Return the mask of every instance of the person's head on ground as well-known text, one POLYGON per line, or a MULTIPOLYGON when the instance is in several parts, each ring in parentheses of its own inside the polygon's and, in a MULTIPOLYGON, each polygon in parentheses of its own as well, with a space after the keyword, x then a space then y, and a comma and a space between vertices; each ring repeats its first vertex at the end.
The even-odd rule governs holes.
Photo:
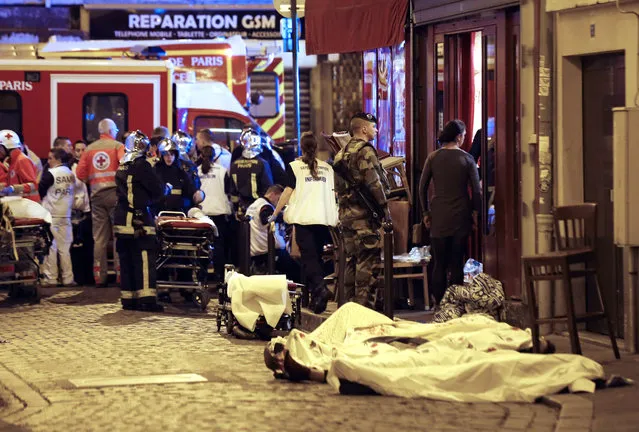
POLYGON ((305 132, 301 135, 300 144, 302 152, 301 160, 309 167, 309 170, 314 180, 319 178, 317 166, 318 166, 317 160, 318 144, 316 139, 312 132, 305 132))
POLYGON ((284 190, 284 189, 281 185, 277 184, 270 186, 267 190, 264 197, 273 205, 277 204, 284 190))
POLYGON ((164 138, 169 138, 171 137, 169 129, 165 126, 157 126, 159 127, 155 127, 152 133, 151 138, 157 138, 155 137, 164 138))
POLYGON ((463 144, 466 134, 466 126, 464 122, 458 119, 456 119, 448 122, 442 131, 439 136, 438 141, 441 146, 450 145, 455 145, 459 147, 463 144))
POLYGON ((52 147, 53 149, 58 148, 59 148, 63 150, 69 154, 73 154, 73 147, 71 141, 68 137, 64 136, 59 136, 54 139, 52 147))
POLYGON ((176 142, 169 138, 165 138, 160 141, 158 145, 158 149, 161 155, 162 159, 167 166, 171 166, 179 156, 179 152, 176 142))
POLYGON ((208 146, 212 146, 213 142, 214 142, 213 137, 213 132, 209 129, 200 129, 196 135, 196 145, 197 149, 201 152, 203 148, 208 146))
POLYGON ((55 168, 64 164, 65 164, 70 156, 63 147, 55 147, 50 150, 48 157, 48 164, 50 168, 55 168))
POLYGON ((99 121, 98 127, 98 131, 100 135, 107 136, 115 140, 119 131, 119 130, 115 123, 112 119, 106 118, 99 121))
POLYGON ((351 118, 350 125, 350 133, 352 137, 368 141, 372 141, 376 136, 378 132, 377 124, 377 120, 375 116, 369 113, 357 113, 351 118))
POLYGON ((74 144, 74 153, 75 157, 79 160, 86 149, 87 145, 87 143, 83 140, 77 140, 74 144))

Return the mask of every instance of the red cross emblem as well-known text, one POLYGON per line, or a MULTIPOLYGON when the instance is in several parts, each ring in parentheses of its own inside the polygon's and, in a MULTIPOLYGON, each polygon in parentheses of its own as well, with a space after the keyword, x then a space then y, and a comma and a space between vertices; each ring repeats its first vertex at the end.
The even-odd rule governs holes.
POLYGON ((7 133, 5 136, 5 138, 9 139, 13 138, 13 135, 11 133, 7 133))
POLYGON ((93 165, 97 170, 102 171, 107 170, 110 164, 110 158, 108 154, 105 152, 101 151, 96 153, 93 157, 92 161, 93 165))

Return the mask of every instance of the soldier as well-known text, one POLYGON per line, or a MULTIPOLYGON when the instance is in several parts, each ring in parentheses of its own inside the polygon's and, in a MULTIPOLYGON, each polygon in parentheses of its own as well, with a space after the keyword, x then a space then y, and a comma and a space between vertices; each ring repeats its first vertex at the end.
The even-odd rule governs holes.
POLYGON ((182 169, 188 174, 198 191, 201 187, 201 182, 198 173, 197 167, 190 157, 190 153, 193 146, 193 138, 185 132, 179 130, 174 133, 171 139, 175 142, 179 151, 179 157, 182 169))
POLYGON ((121 301, 123 309, 161 312, 164 308, 157 303, 156 290, 156 267, 157 243, 153 218, 150 208, 153 203, 159 201, 164 196, 166 187, 156 176, 153 169, 146 159, 149 143, 148 139, 141 131, 134 131, 127 137, 126 146, 127 152, 121 161, 115 177, 117 196, 117 206, 115 210, 115 221, 116 247, 121 263, 121 301))
POLYGON ((381 237, 379 232, 384 217, 390 222, 390 215, 387 204, 388 181, 378 159, 376 151, 371 143, 377 133, 377 120, 372 114, 360 113, 351 118, 350 133, 352 137, 346 146, 338 152, 335 158, 334 167, 336 173, 335 186, 339 201, 339 219, 342 226, 344 241, 344 249, 347 259, 345 278, 345 291, 347 299, 372 308, 374 307, 374 298, 378 285, 378 274, 381 261, 381 237))

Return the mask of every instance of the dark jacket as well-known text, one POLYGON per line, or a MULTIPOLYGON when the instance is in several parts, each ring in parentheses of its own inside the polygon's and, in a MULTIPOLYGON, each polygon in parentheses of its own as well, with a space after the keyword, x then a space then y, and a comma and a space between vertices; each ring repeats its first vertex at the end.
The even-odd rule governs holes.
POLYGON ((143 156, 125 164, 121 164, 115 176, 117 203, 114 215, 114 232, 119 236, 134 236, 134 221, 141 223, 145 227, 144 231, 148 234, 154 234, 154 216, 150 208, 164 197, 164 187, 151 166, 143 156))
POLYGON ((173 187, 170 193, 162 201, 159 206, 159 210, 178 211, 185 212, 193 206, 193 196, 197 189, 193 182, 193 178, 185 168, 184 160, 177 158, 169 167, 162 158, 156 163, 154 169, 157 176, 163 184, 170 183, 173 187))

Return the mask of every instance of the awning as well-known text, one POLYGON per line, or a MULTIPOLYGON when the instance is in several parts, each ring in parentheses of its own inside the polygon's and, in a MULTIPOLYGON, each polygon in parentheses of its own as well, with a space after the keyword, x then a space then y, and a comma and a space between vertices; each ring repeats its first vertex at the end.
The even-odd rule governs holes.
POLYGON ((404 28, 407 18, 408 0, 307 0, 305 16, 306 26, 306 48, 307 54, 324 54, 360 51, 396 45, 405 40, 405 32, 404 28))

